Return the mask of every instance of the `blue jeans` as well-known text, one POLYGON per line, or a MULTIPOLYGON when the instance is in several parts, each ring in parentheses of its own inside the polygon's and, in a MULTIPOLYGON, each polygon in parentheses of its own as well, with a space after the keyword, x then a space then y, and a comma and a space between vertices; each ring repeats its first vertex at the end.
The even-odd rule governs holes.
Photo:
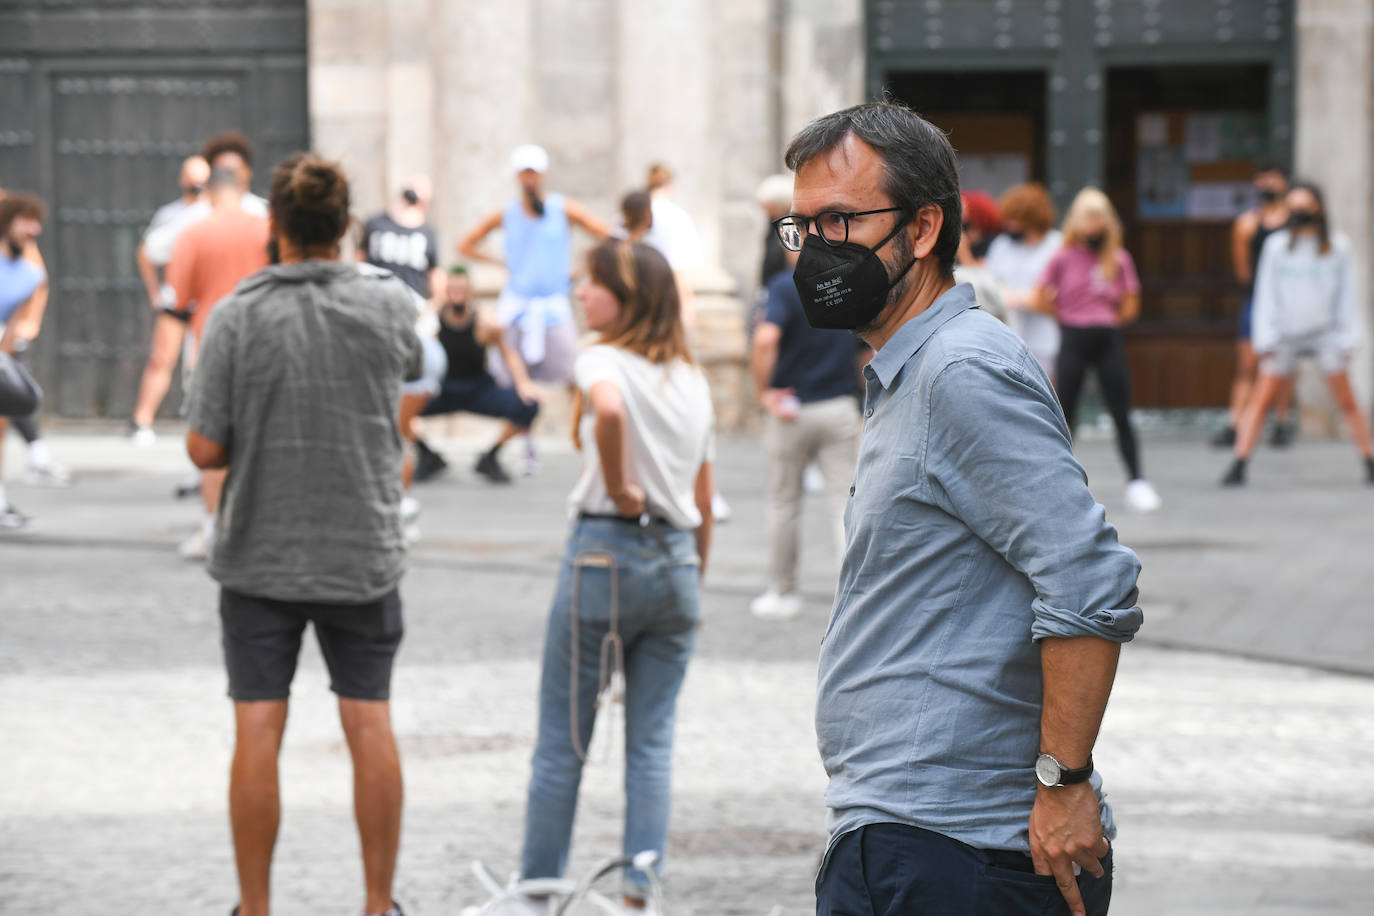
MULTIPOLYGON (((699 568, 694 535, 655 521, 646 528, 616 520, 578 519, 569 538, 548 623, 539 702, 539 725, 529 790, 521 871, 524 878, 561 877, 567 862, 583 762, 577 753, 571 726, 574 564, 579 557, 612 556, 618 568, 618 629, 624 645, 625 680, 626 808, 623 850, 627 856, 654 849, 661 865, 669 822, 671 766, 676 701, 694 645, 699 613, 699 568)), ((602 642, 610 627, 611 572, 607 567, 582 566, 576 634, 579 657, 577 677, 577 740, 583 749, 589 745, 595 719, 602 642)), ((648 877, 632 869, 627 872, 627 895, 645 896, 648 877)))
MULTIPOLYGON (((1029 855, 1003 851, 980 850, 931 831, 890 822, 861 827, 838 838, 828 853, 817 880, 817 916, 1027 916, 1068 916, 1069 910, 1052 876, 1034 875, 1029 855)), ((1111 899, 1113 864, 1111 851, 1101 860, 1106 872, 1100 880, 1083 871, 1077 880, 1088 916, 1106 916, 1111 899)))

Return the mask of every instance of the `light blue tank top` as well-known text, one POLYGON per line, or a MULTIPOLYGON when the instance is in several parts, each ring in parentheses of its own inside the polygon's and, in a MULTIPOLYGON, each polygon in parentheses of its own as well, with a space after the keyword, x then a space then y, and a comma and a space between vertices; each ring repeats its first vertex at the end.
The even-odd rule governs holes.
POLYGON ((0 253, 0 325, 4 324, 19 307, 31 297, 41 284, 44 278, 43 271, 30 262, 21 257, 12 259, 0 253))
POLYGON ((570 251, 570 232, 563 195, 554 193, 545 198, 545 213, 541 219, 527 213, 520 199, 512 200, 504 211, 502 223, 506 261, 509 273, 507 290, 520 297, 543 297, 569 293, 570 251))

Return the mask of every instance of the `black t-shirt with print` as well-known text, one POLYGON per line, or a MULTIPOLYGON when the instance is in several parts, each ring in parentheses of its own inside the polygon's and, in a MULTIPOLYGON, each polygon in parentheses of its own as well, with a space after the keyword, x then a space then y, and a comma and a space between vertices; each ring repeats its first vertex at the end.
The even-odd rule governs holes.
POLYGON ((361 243, 367 262, 391 271, 417 293, 428 300, 431 294, 428 272, 438 265, 437 239, 433 229, 426 223, 414 228, 405 227, 397 223, 387 214, 383 213, 369 219, 364 226, 361 243))

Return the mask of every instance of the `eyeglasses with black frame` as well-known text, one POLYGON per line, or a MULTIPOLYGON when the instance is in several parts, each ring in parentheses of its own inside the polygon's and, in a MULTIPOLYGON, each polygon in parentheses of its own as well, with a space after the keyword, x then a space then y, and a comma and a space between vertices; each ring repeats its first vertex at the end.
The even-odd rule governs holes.
POLYGON ((780 242, 786 250, 795 252, 800 251, 812 224, 815 224, 816 233, 824 243, 832 247, 838 247, 848 242, 850 221, 854 218, 891 212, 903 212, 902 207, 889 207, 866 211, 843 211, 825 210, 811 217, 790 214, 774 221, 772 225, 780 242))

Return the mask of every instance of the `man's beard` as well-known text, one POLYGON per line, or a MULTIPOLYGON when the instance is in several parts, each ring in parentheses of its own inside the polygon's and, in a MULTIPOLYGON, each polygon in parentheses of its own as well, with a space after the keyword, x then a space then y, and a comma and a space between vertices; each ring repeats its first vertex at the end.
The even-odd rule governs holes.
POLYGON ((892 241, 892 249, 893 263, 879 256, 889 280, 896 274, 901 273, 901 277, 889 290, 882 308, 872 321, 862 327, 854 329, 855 336, 863 337, 872 333, 883 325, 895 307, 899 305, 909 291, 914 280, 914 267, 906 269, 912 259, 913 247, 909 234, 903 229, 892 241))

